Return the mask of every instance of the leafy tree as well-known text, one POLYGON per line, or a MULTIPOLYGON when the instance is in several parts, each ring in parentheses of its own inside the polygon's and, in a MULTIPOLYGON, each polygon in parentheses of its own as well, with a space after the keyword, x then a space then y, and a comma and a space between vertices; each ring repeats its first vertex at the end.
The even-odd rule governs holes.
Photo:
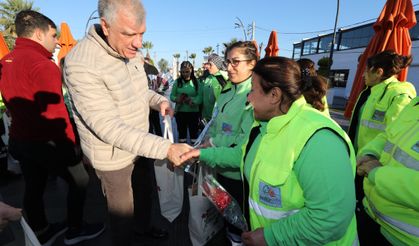
POLYGON ((153 46, 152 42, 148 41, 145 41, 142 43, 143 49, 146 49, 146 57, 150 57, 149 51, 153 48, 153 46))
POLYGON ((192 63, 195 68, 195 65, 196 53, 191 53, 189 57, 191 60, 192 58, 192 63))
POLYGON ((214 52, 213 48, 210 46, 206 47, 201 51, 206 55, 209 55, 214 52))
POLYGON ((155 66, 154 60, 149 57, 148 63, 154 66, 155 66))
POLYGON ((39 8, 33 8, 33 1, 19 0, 6 0, 1 2, 0 3, 0 26, 1 32, 4 37, 9 49, 12 49, 14 45, 16 37, 17 37, 16 32, 14 21, 15 21, 16 14, 23 10, 32 10, 39 11, 39 8))
POLYGON ((178 73, 179 69, 179 62, 180 54, 179 53, 175 53, 174 55, 173 53, 173 56, 176 60, 176 75, 178 73))
POLYGON ((330 71, 329 69, 333 62, 330 58, 325 56, 318 60, 317 64, 319 67, 317 73, 323 76, 327 79, 328 88, 332 88, 333 86, 333 84, 331 80, 330 79, 330 71))
POLYGON ((198 68, 196 72, 195 73, 196 77, 199 78, 203 76, 203 69, 202 68, 198 68))
POLYGON ((168 61, 164 59, 160 59, 158 63, 158 66, 160 70, 162 73, 166 73, 168 70, 168 61))

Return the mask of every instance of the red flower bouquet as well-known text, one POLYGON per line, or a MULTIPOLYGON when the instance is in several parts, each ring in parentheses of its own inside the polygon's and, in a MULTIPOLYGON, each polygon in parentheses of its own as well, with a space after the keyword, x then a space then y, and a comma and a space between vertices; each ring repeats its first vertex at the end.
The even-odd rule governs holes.
POLYGON ((246 220, 242 212, 238 203, 218 182, 212 175, 206 175, 202 184, 203 193, 207 196, 224 218, 231 224, 235 226, 243 231, 248 231, 248 228, 246 220))

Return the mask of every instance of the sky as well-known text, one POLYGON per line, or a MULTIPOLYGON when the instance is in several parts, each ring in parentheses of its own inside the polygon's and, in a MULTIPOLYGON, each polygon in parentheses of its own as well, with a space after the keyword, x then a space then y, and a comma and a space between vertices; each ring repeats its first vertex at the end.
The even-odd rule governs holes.
MULTIPOLYGON (((255 21, 255 38, 258 43, 263 43, 262 50, 265 48, 272 30, 278 31, 279 55, 288 57, 292 56, 293 43, 321 34, 332 32, 336 16, 337 0, 323 0, 319 1, 307 0, 298 1, 280 0, 210 0, 188 0, 142 0, 147 13, 146 18, 147 30, 144 36, 144 41, 151 41, 154 46, 150 52, 151 56, 156 62, 164 57, 171 65, 174 53, 179 53, 182 61, 186 59, 186 54, 196 53, 196 66, 200 66, 203 60, 204 53, 202 51, 205 47, 212 46, 216 53, 219 44, 218 53, 222 55, 223 43, 228 42, 233 38, 244 40, 243 28, 235 28, 235 24, 240 19, 246 29, 255 21)), ((59 26, 61 22, 67 22, 75 39, 79 40, 84 37, 90 14, 97 17, 97 13, 93 13, 97 8, 97 0, 32 0, 42 13, 49 17, 59 26)), ((379 15, 386 1, 382 0, 341 0, 338 22, 338 28, 369 20, 373 22, 379 15)), ((412 0, 415 10, 419 10, 419 0, 412 0)), ((89 21, 89 25, 99 23, 97 19, 89 21)))

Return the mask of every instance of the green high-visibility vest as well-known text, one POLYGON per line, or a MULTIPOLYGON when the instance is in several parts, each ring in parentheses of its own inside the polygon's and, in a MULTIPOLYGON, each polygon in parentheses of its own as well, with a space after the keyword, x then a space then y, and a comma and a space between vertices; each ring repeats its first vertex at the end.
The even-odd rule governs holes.
MULTIPOLYGON (((261 140, 252 165, 249 183, 249 198, 250 222, 252 230, 262 227, 265 227, 279 220, 298 212, 305 205, 303 191, 298 181, 293 169, 294 165, 306 143, 315 132, 325 128, 330 129, 338 134, 347 144, 352 166, 352 171, 355 176, 355 165, 356 167, 355 153, 349 138, 339 125, 328 117, 308 105, 303 97, 295 101, 287 113, 286 117, 277 117, 270 120, 269 124, 275 129, 274 133, 264 135, 261 140), (276 190, 280 191, 280 197, 278 197, 276 190)), ((327 245, 358 245, 355 214, 346 232, 343 237, 335 241, 331 242, 327 245)), ((244 163, 243 161, 241 167, 243 174, 244 163)), ((243 154, 245 154, 246 144, 243 148, 243 154)), ((258 123, 254 123, 254 127, 257 127, 258 123)))
POLYGON ((381 231, 390 242, 395 245, 419 245, 419 195, 418 191, 419 183, 419 97, 415 97, 405 108, 394 122, 387 127, 386 131, 360 150, 360 155, 369 154, 375 155, 383 166, 375 169, 369 174, 368 178, 364 178, 364 189, 366 198, 362 201, 369 215, 381 225, 381 231))
POLYGON ((410 100, 416 96, 416 92, 414 86, 408 82, 399 82, 395 77, 391 77, 376 85, 371 88, 371 93, 364 105, 362 113, 360 116, 355 146, 358 150, 362 148, 380 133, 384 132, 387 125, 394 121, 402 110, 410 101, 410 100), (402 96, 398 101, 394 101, 397 96, 402 96))

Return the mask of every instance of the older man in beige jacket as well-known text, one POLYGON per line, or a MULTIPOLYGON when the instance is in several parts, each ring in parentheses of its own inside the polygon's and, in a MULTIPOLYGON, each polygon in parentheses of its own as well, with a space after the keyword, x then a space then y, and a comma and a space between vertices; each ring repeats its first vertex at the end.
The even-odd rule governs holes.
POLYGON ((131 175, 135 164, 140 165, 150 163, 146 158, 161 159, 167 158, 174 163, 180 163, 180 155, 192 147, 184 144, 172 144, 167 140, 148 133, 149 125, 148 117, 150 108, 160 111, 162 115, 169 114, 174 115, 167 99, 153 91, 148 89, 147 79, 143 67, 143 57, 138 53, 138 49, 142 47, 142 38, 146 29, 145 22, 145 13, 141 0, 99 0, 98 9, 100 20, 100 24, 93 25, 84 39, 79 42, 66 57, 64 73, 65 81, 72 99, 74 116, 79 133, 83 152, 92 164, 101 181, 108 204, 108 209, 111 216, 112 237, 115 245, 127 245, 129 239, 133 213, 133 194, 131 184, 131 175))

